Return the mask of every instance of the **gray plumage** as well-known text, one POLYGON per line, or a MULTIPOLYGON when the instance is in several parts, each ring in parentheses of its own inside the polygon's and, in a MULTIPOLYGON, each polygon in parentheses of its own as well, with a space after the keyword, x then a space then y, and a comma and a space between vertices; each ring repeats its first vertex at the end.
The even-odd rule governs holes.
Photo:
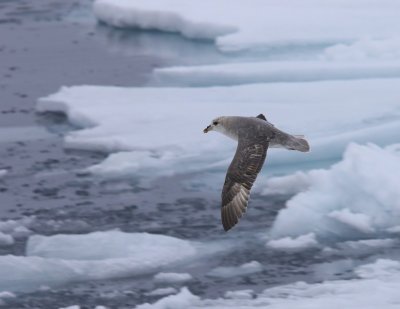
POLYGON ((227 117, 219 117, 213 120, 211 124, 204 130, 204 134, 210 131, 217 131, 238 141, 237 150, 227 172, 222 192, 221 219, 225 231, 227 231, 237 224, 239 220, 246 211, 251 189, 263 165, 266 157, 268 147, 282 147, 287 149, 308 152, 310 148, 308 142, 301 136, 290 135, 276 128, 268 122, 264 115, 261 114, 256 117, 241 117, 237 116, 227 117))

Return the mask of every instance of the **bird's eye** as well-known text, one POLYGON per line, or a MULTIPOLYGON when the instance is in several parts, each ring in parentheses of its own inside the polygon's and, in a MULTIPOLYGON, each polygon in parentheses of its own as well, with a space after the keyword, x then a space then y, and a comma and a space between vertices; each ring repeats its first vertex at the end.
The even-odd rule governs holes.
POLYGON ((214 120, 213 125, 218 125, 218 123, 219 122, 215 121, 214 120))

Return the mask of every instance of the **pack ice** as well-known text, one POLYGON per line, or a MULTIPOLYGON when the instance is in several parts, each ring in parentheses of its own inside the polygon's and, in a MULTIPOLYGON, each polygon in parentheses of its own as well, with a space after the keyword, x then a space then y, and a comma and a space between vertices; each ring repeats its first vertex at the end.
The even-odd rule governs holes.
POLYGON ((217 134, 205 135, 201 131, 215 117, 221 115, 237 115, 254 116, 261 112, 265 113, 269 121, 281 129, 294 134, 305 134, 312 147, 312 152, 304 155, 282 150, 269 150, 267 166, 286 168, 292 164, 316 164, 325 160, 337 161, 349 142, 373 142, 384 146, 397 141, 400 128, 400 79, 370 79, 368 80, 260 84, 226 87, 184 88, 129 88, 90 86, 62 87, 59 92, 40 99, 36 107, 39 112, 62 112, 80 129, 69 133, 65 138, 65 147, 110 152, 116 152, 99 164, 88 168, 90 172, 109 176, 127 174, 139 177, 155 177, 209 170, 225 169, 234 152, 235 143, 217 134))
POLYGON ((65 235, 45 236, 35 235, 30 237, 28 242, 25 256, 4 255, 0 256, 0 291, 30 291, 35 290, 42 286, 54 287, 74 282, 136 276, 154 273, 158 271, 194 259, 201 252, 205 253, 204 249, 199 249, 198 244, 169 236, 143 233, 126 233, 118 231, 109 231, 105 232, 97 232, 81 235, 65 235), (179 250, 179 255, 175 254, 179 250))
POLYGON ((297 2, 286 0, 255 0, 250 3, 240 1, 220 0, 206 0, 195 2, 190 2, 183 0, 150 0, 146 1, 132 0, 95 0, 93 7, 94 13, 100 21, 116 27, 148 29, 179 33, 187 38, 210 39, 215 39, 218 47, 225 51, 248 49, 262 49, 274 45, 292 45, 300 42, 304 44, 321 44, 352 41, 366 37, 381 38, 396 36, 400 23, 400 4, 394 0, 372 0, 367 3, 358 0, 340 1, 334 0, 324 1, 308 0, 297 2))
POLYGON ((400 144, 392 145, 382 148, 372 144, 364 145, 350 144, 347 148, 341 161, 335 164, 329 169, 301 172, 268 180, 265 195, 276 192, 285 193, 285 187, 292 193, 296 190, 301 191, 287 202, 286 208, 280 211, 271 229, 271 237, 275 238, 288 237, 297 237, 311 233, 322 239, 363 239, 392 236, 399 232, 400 202, 400 184, 398 174, 400 167, 400 144))
POLYGON ((165 297, 152 304, 147 303, 137 306, 136 309, 165 309, 172 308, 176 309, 193 308, 221 309, 226 308, 257 308, 280 309, 318 309, 322 308, 331 309, 343 308, 374 309, 378 308, 387 309, 397 309, 400 301, 400 295, 398 291, 398 283, 400 279, 400 262, 388 259, 380 259, 375 262, 358 267, 355 271, 358 278, 346 280, 325 281, 321 283, 311 284, 300 282, 266 289, 262 292, 253 297, 251 291, 246 291, 247 297, 243 297, 243 291, 234 291, 227 293, 224 298, 210 299, 203 299, 193 294, 186 288, 182 288, 178 294, 165 297))

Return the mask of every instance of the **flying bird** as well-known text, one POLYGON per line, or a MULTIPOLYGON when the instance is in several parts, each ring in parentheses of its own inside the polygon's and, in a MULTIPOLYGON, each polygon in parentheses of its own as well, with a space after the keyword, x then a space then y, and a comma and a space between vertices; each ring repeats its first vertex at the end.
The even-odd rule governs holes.
POLYGON ((246 211, 250 193, 253 184, 264 163, 266 157, 267 149, 271 147, 285 148, 291 150, 296 150, 302 152, 309 152, 310 146, 303 136, 293 135, 283 132, 267 121, 266 117, 262 113, 256 117, 223 116, 215 119, 202 131, 205 133, 212 131, 217 131, 237 141, 238 145, 233 159, 228 169, 222 191, 221 219, 224 230, 227 231, 237 224, 239 220, 246 211))

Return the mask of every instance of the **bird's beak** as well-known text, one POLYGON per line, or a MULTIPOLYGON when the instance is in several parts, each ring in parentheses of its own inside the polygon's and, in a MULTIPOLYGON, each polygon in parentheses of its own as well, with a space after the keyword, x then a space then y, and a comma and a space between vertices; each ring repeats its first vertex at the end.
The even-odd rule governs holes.
POLYGON ((204 133, 208 133, 211 129, 211 125, 207 126, 203 131, 204 133))

